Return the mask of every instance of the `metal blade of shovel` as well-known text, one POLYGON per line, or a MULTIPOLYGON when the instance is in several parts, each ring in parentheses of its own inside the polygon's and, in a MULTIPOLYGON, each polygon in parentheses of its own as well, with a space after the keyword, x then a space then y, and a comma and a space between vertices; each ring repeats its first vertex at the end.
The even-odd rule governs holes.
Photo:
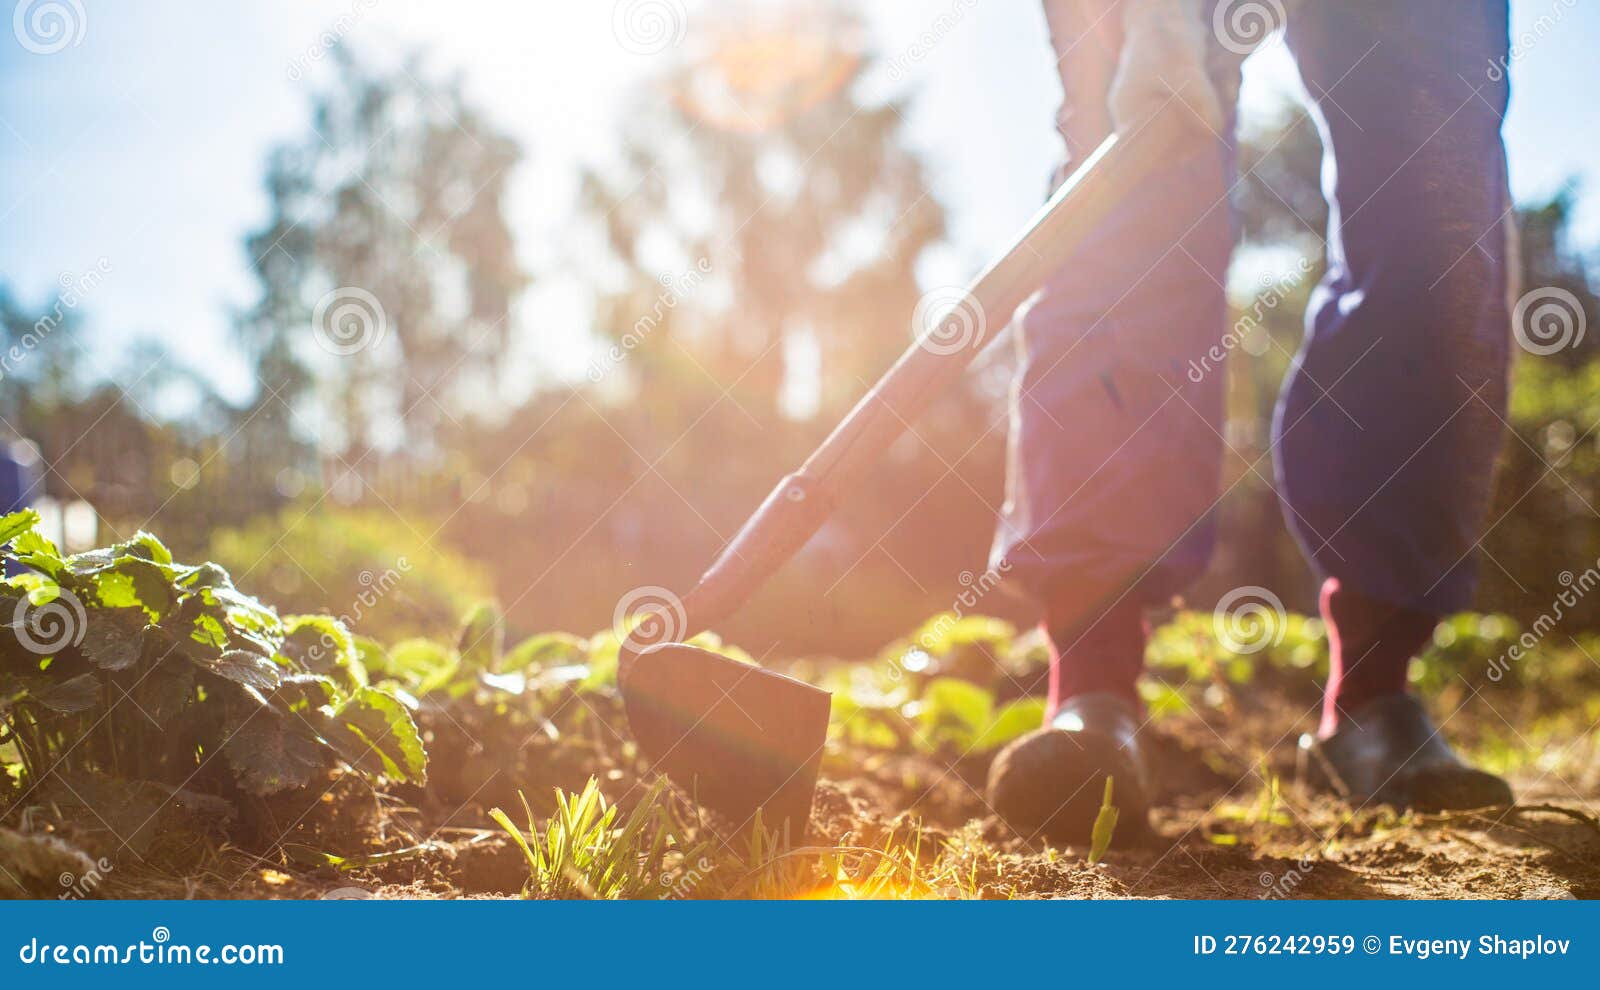
POLYGON ((702 804, 726 817, 736 833, 749 826, 761 808, 764 828, 782 828, 787 820, 794 840, 805 832, 828 724, 831 695, 802 681, 685 644, 666 642, 625 658, 619 678, 630 728, 641 749, 652 756, 653 763, 702 804))

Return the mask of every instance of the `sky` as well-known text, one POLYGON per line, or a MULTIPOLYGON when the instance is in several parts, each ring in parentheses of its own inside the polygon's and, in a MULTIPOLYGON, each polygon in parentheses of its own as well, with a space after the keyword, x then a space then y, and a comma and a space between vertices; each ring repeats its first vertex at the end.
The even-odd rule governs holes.
MULTIPOLYGON (((537 274, 561 263, 578 167, 611 154, 627 95, 674 54, 629 42, 618 20, 629 2, 666 9, 678 36, 695 30, 701 7, 693 0, 523 0, 519 2, 354 0, 216 3, 212 0, 0 0, 12 9, 12 33, 0 35, 0 283, 30 307, 51 307, 65 282, 101 271, 78 308, 104 367, 134 338, 160 338, 237 401, 254 389, 247 365, 230 343, 230 315, 251 305, 255 291, 241 239, 269 216, 262 177, 268 149, 308 133, 310 95, 329 70, 321 45, 332 36, 379 60, 421 48, 434 74, 460 76, 468 96, 526 149, 507 204, 524 266, 537 274), (65 33, 31 28, 58 11, 65 33)), ((880 0, 865 10, 872 49, 905 69, 877 82, 883 92, 910 95, 908 137, 929 163, 935 188, 951 212, 950 244, 930 262, 929 285, 966 278, 1033 213, 1060 149, 1051 124, 1059 91, 1038 0, 880 0)), ((1576 234, 1581 248, 1600 247, 1600 117, 1594 51, 1600 40, 1600 4, 1592 0, 1513 0, 1512 106, 1505 126, 1514 195, 1523 202, 1547 196, 1575 177, 1595 191, 1581 198, 1576 234)), ((580 375, 590 354, 585 297, 577 287, 549 277, 522 298, 515 327, 538 326, 536 362, 559 373, 580 375)), ((1247 63, 1244 112, 1261 114, 1298 90, 1292 63, 1277 42, 1247 63)))

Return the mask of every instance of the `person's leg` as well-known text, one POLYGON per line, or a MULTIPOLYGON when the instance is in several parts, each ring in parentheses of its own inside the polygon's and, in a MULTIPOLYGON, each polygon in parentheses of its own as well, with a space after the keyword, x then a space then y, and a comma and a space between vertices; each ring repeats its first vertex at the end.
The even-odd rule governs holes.
MULTIPOLYGON (((1100 225, 1093 237, 1023 309, 1015 324, 1021 368, 1013 386, 1007 496, 993 557, 1041 602, 1052 651, 1048 727, 1012 743, 993 761, 987 789, 991 806, 1022 833, 1070 843, 1086 841, 1109 777, 1122 815, 1116 841, 1137 842, 1145 834, 1148 794, 1137 738, 1143 720, 1136 690, 1145 648, 1143 605, 1178 591, 1204 568, 1214 540, 1210 516, 1220 487, 1223 370, 1220 361, 1226 326, 1225 274, 1235 234, 1228 194, 1233 179, 1232 112, 1240 59, 1230 54, 1216 65, 1230 139, 1199 133, 1188 152, 1176 155, 1100 225)), ((1105 117, 1103 110, 1062 115, 1069 149, 1081 154, 1095 144, 1070 128, 1105 117)), ((1107 77, 1087 70, 1064 74, 1067 87, 1107 77)), ((1095 40, 1066 40, 1054 38, 1065 59, 1095 40)))
POLYGON ((1131 200, 1116 209, 1086 246, 1025 306, 1014 325, 1020 366, 1012 391, 1007 496, 995 541, 994 560, 1044 605, 1044 625, 1053 645, 1051 711, 1075 694, 1104 690, 1133 698, 1144 647, 1141 606, 1177 592, 1204 568, 1213 543, 1211 510, 1217 496, 1221 453, 1223 371, 1214 353, 1225 333, 1226 307, 1223 284, 1235 231, 1227 193, 1233 177, 1232 144, 1200 139, 1188 154, 1177 156, 1131 200))
POLYGON ((1326 625, 1329 644, 1330 672, 1325 688, 1318 736, 1328 738, 1350 719, 1351 714, 1375 699, 1405 692, 1410 659, 1431 636, 1439 618, 1434 613, 1400 607, 1367 596, 1331 576, 1324 580, 1319 598, 1320 611, 1326 625))
POLYGON ((1324 579, 1323 612, 1331 627, 1332 669, 1320 737, 1361 731, 1362 712, 1406 722, 1396 739, 1420 725, 1403 697, 1406 664, 1427 640, 1437 617, 1467 607, 1473 590, 1475 548, 1490 496, 1506 401, 1508 346, 1506 226, 1511 220, 1500 128, 1508 97, 1504 74, 1487 71, 1508 51, 1506 0, 1344 0, 1295 7, 1287 31, 1325 146, 1324 180, 1330 207, 1327 273, 1307 309, 1307 337, 1281 398, 1273 428, 1279 483, 1289 526, 1324 579))
MULTIPOLYGON (((38 458, 20 437, 7 443, 4 437, 0 435, 0 516, 25 508, 43 494, 42 485, 33 466, 38 458)), ((12 577, 25 571, 20 565, 7 564, 0 568, 0 578, 12 577)))

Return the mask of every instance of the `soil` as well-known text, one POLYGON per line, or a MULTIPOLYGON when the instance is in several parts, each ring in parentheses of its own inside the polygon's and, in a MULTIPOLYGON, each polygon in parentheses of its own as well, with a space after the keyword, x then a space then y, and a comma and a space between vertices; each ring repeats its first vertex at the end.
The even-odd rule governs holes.
MULTIPOLYGON (((1133 848, 1116 848, 1092 866, 1081 848, 1052 849, 1024 841, 993 816, 982 798, 987 758, 954 759, 845 748, 829 750, 813 811, 811 844, 880 849, 889 840, 916 846, 921 861, 939 859, 964 878, 957 889, 934 883, 934 896, 1120 898, 1479 898, 1555 899, 1600 897, 1600 763, 1591 735, 1575 737, 1565 752, 1510 774, 1520 803, 1511 809, 1438 815, 1400 814, 1389 808, 1351 808, 1329 796, 1309 792, 1294 780, 1294 742, 1311 717, 1304 700, 1257 685, 1249 697, 1154 722, 1146 730, 1158 779, 1153 838, 1133 848)), ((27 896, 314 898, 515 896, 527 875, 521 853, 486 817, 492 805, 520 811, 519 789, 535 803, 554 786, 578 789, 591 773, 622 803, 644 791, 649 776, 623 738, 606 727, 624 724, 602 709, 577 739, 537 727, 520 740, 437 721, 430 725, 433 781, 427 789, 375 790, 352 775, 330 774, 318 787, 244 805, 105 778, 52 781, 0 828, 65 841, 101 866, 89 875, 0 878, 0 892, 27 896)), ((1471 738, 1472 723, 1449 721, 1452 733, 1471 738)))

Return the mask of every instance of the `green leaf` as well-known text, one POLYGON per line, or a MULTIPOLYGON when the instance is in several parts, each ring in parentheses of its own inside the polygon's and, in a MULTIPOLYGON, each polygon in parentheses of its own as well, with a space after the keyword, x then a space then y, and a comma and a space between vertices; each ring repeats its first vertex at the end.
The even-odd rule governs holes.
POLYGON ((455 653, 449 646, 433 640, 417 638, 404 640, 393 645, 387 653, 392 670, 410 675, 422 675, 455 662, 455 653))
POLYGON ((128 565, 96 573, 90 577, 99 605, 111 608, 139 607, 144 609, 152 621, 159 621, 172 604, 172 594, 170 586, 155 565, 128 558, 128 565))
POLYGON ((277 689, 283 678, 282 668, 269 659, 249 651, 230 650, 213 659, 190 657, 191 661, 199 668, 223 678, 255 689, 266 695, 277 689))
POLYGON ((1145 703, 1150 719, 1162 719, 1189 711, 1192 707, 1180 689, 1172 685, 1159 682, 1145 682, 1138 686, 1140 697, 1145 703))
POLYGON ((717 634, 707 631, 698 634, 688 640, 688 644, 752 666, 757 666, 755 658, 741 648, 725 643, 717 634))
POLYGON ((498 606, 492 602, 480 602, 472 608, 464 620, 458 639, 457 649, 463 668, 470 671, 497 671, 504 644, 504 621, 498 606))
POLYGON ((8 543, 17 537, 33 529, 41 521, 38 513, 32 509, 23 509, 0 517, 0 546, 8 543))
POLYGON ((318 675, 300 675, 284 676, 270 698, 272 703, 289 711, 306 711, 326 708, 329 714, 342 698, 337 686, 331 679, 318 675))
MULTIPOLYGON (((502 809, 495 807, 490 810, 489 815, 508 834, 523 853, 531 871, 536 876, 543 867, 543 860, 536 855, 527 838, 502 809)), ((533 836, 537 841, 537 834, 533 836)))
POLYGON ((87 611, 88 621, 79 649, 85 659, 103 670, 116 671, 127 669, 137 663, 143 651, 145 639, 146 615, 141 608, 97 609, 87 611))
POLYGON ((1089 864, 1097 863, 1109 848, 1111 844, 1118 818, 1118 809, 1112 804, 1114 777, 1108 776, 1105 782, 1102 802, 1091 830, 1091 841, 1088 859, 1089 864))
MULTIPOLYGON (((423 696, 451 685, 460 671, 459 659, 451 648, 435 641, 423 639, 407 639, 393 645, 387 653, 388 667, 386 674, 404 685, 416 695, 423 696)), ((470 677, 466 682, 467 690, 471 685, 470 677)))
POLYGON ((226 649, 228 645, 227 629, 217 616, 209 612, 203 612, 194 618, 189 634, 190 641, 204 648, 208 652, 219 652, 226 649))
POLYGON ((59 551, 52 542, 34 530, 30 529, 14 537, 10 554, 14 559, 47 575, 52 579, 59 582, 65 579, 68 573, 68 569, 59 551))
POLYGON ((66 560, 67 567, 76 575, 88 576, 132 564, 143 564, 160 572, 167 583, 177 578, 180 569, 173 564, 170 552, 152 535, 141 531, 131 539, 109 547, 96 549, 73 555, 66 560))
POLYGON ((27 684, 27 695, 45 707, 60 713, 78 713, 95 708, 101 701, 101 684, 96 674, 86 673, 55 684, 38 678, 27 684))
POLYGON ((367 685, 367 675, 359 660, 354 640, 348 628, 339 620, 327 615, 296 615, 283 619, 284 639, 278 653, 288 660, 291 667, 300 672, 330 677, 346 691, 367 685))
POLYGON ((834 693, 830 714, 830 733, 856 746, 885 749, 895 749, 902 743, 901 737, 888 722, 901 719, 897 711, 861 704, 857 698, 848 693, 834 693))
POLYGON ((62 590, 61 585, 53 578, 45 574, 34 572, 27 572, 8 579, 10 585, 23 589, 30 604, 36 607, 46 605, 58 598, 62 590))
POLYGON ((190 591, 179 600, 182 606, 197 601, 201 612, 213 621, 195 620, 201 634, 196 640, 216 649, 243 649, 269 656, 278 652, 284 635, 284 625, 274 610, 252 597, 237 591, 225 569, 208 562, 197 567, 184 569, 174 583, 177 588, 190 591))
POLYGON ((940 655, 949 653, 966 646, 986 645, 1001 653, 1008 648, 1015 634, 1015 629, 1011 624, 999 619, 983 616, 958 616, 950 611, 928 619, 913 635, 913 641, 932 654, 940 655))
POLYGON ((387 654, 382 645, 375 639, 359 635, 352 636, 358 662, 370 678, 374 672, 383 673, 388 670, 389 664, 387 654))
POLYGON ((924 691, 919 719, 924 734, 932 741, 949 741, 963 748, 971 746, 990 723, 993 710, 993 698, 989 691, 968 681, 956 678, 944 677, 932 680, 924 691))
POLYGON ((232 578, 225 569, 213 562, 208 562, 182 570, 175 578, 175 583, 184 588, 191 590, 225 588, 233 588, 232 578))
POLYGON ((117 549, 123 554, 142 558, 157 564, 172 565, 173 557, 169 549, 153 534, 140 530, 130 539, 117 545, 117 549))
POLYGON ((256 652, 269 657, 279 651, 284 637, 284 626, 274 610, 253 598, 231 589, 208 589, 204 594, 207 600, 222 610, 224 624, 227 628, 231 646, 256 652))
POLYGON ((583 663, 588 659, 588 641, 568 633, 554 632, 536 635, 524 640, 506 654, 501 663, 501 672, 521 671, 526 668, 583 663))
POLYGON ((307 785, 315 774, 331 765, 327 750, 299 724, 295 715, 283 715, 270 709, 256 709, 232 734, 221 748, 241 787, 260 796, 307 785))
POLYGON ((194 669, 177 656, 164 660, 135 686, 139 708, 157 725, 166 726, 170 720, 181 717, 191 700, 196 698, 194 669))
POLYGON ((614 631, 606 630, 596 634, 589 639, 588 660, 591 672, 581 686, 586 690, 598 690, 615 684, 619 664, 621 643, 614 631))
POLYGON ((365 775, 421 785, 426 783, 427 756, 419 733, 405 705, 393 695, 376 688, 361 688, 333 714, 316 723, 319 732, 341 758, 353 768, 365 775))
POLYGON ((1044 721, 1045 699, 1033 697, 1010 702, 996 711, 992 720, 980 735, 975 744, 975 748, 984 751, 996 749, 1041 727, 1044 721))

